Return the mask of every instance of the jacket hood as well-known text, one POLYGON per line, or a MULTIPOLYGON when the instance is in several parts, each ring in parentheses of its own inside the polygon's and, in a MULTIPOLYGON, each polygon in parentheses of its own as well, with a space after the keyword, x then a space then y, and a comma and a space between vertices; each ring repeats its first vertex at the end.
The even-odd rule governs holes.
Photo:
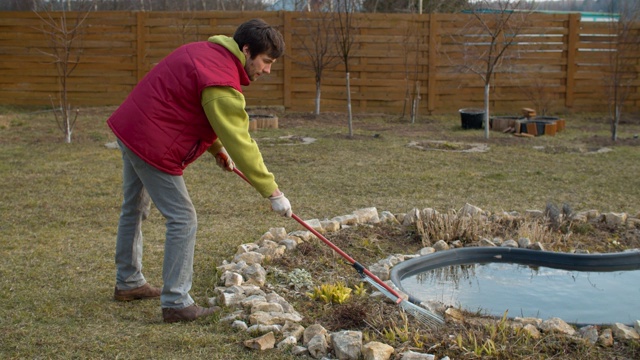
POLYGON ((246 58, 244 54, 240 49, 238 45, 233 38, 223 35, 217 35, 209 37, 208 41, 222 46, 228 50, 238 58, 244 67, 246 62, 246 58))

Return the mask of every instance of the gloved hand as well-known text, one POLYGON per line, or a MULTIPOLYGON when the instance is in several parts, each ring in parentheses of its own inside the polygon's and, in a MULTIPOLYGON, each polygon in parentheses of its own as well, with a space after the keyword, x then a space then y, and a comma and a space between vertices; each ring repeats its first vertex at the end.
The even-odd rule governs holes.
POLYGON ((233 171, 235 167, 235 165, 233 161, 229 156, 227 152, 224 147, 215 155, 216 162, 218 166, 227 171, 233 171))
POLYGON ((283 216, 288 217, 292 217, 292 212, 291 205, 288 199, 284 195, 284 193, 280 193, 280 195, 274 196, 270 196, 269 199, 271 203, 272 210, 283 216))

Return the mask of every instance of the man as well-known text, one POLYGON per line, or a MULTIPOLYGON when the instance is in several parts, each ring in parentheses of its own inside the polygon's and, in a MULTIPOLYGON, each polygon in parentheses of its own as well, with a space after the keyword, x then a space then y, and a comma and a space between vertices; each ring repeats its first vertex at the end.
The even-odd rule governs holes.
POLYGON ((262 75, 270 73, 272 63, 284 53, 284 42, 281 34, 262 20, 254 19, 240 25, 232 38, 220 35, 179 47, 154 67, 132 91, 124 102, 106 121, 118 139, 123 158, 123 201, 118 228, 115 260, 117 273, 114 300, 125 301, 160 297, 164 322, 191 321, 214 313, 218 309, 199 307, 190 296, 197 225, 196 213, 182 177, 185 168, 207 150, 215 156, 217 165, 230 172, 237 166, 248 178, 261 195, 270 199, 272 209, 283 216, 292 216, 290 202, 279 189, 272 174, 268 171, 256 143, 250 137, 245 102, 241 87, 248 85, 262 75), (166 232, 162 288, 154 288, 147 283, 142 273, 142 239, 141 224, 148 214, 151 200, 166 219, 166 232))

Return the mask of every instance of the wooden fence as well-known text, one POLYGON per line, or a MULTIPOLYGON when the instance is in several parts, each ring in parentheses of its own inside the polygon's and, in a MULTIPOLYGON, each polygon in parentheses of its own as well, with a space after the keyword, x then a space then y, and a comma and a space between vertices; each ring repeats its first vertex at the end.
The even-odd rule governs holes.
MULTIPOLYGON (((263 77, 245 89, 248 106, 281 106, 294 111, 310 111, 314 110, 315 82, 303 44, 310 42, 310 13, 285 12, 93 12, 88 16, 81 44, 80 62, 69 78, 69 98, 73 106, 118 105, 151 67, 179 45, 189 42, 203 40, 214 34, 232 35, 239 22, 258 17, 277 27, 284 35, 287 46, 286 55, 274 64, 271 75, 263 77)), ((449 113, 465 107, 481 107, 483 102, 483 82, 478 75, 460 71, 466 60, 461 40, 472 16, 465 14, 410 15, 404 14, 358 14, 354 19, 356 32, 352 55, 349 61, 353 108, 357 112, 407 113, 416 90, 420 92, 418 113, 449 113)), ((608 111, 606 84, 611 30, 609 23, 581 22, 579 14, 532 14, 528 19, 527 40, 520 40, 508 64, 497 69, 493 79, 491 98, 492 112, 504 114, 519 113, 521 107, 534 107, 543 101, 550 111, 608 111)), ((36 14, 29 12, 0 12, 0 105, 49 105, 51 96, 57 96, 57 73, 50 57, 43 54, 51 48, 42 30, 43 22, 36 14)), ((345 67, 339 63, 324 72, 322 90, 322 111, 346 111, 345 67)), ((635 75, 634 87, 625 110, 640 111, 640 82, 635 75)), ((73 23, 77 13, 66 13, 68 23, 73 23)), ((636 63, 636 75, 640 65, 636 63)))

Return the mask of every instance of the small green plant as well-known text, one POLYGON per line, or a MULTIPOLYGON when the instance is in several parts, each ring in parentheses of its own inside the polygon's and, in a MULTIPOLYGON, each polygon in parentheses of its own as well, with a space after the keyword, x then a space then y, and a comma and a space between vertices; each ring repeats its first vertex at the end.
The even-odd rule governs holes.
POLYGON ((354 294, 361 297, 365 296, 367 291, 363 282, 362 282, 359 284, 354 286, 354 294))
POLYGON ((382 332, 385 339, 388 343, 395 343, 396 341, 397 335, 395 331, 393 329, 389 328, 385 328, 382 332))
POLYGON ((314 287, 313 292, 306 294, 311 298, 315 300, 320 300, 326 303, 334 303, 341 304, 348 300, 351 296, 352 289, 347 286, 341 282, 334 284, 325 284, 314 287))
POLYGON ((411 334, 411 330, 409 328, 409 322, 406 314, 402 313, 400 314, 403 325, 399 325, 394 321, 392 321, 392 325, 383 329, 382 334, 387 341, 392 342, 407 343, 411 338, 415 343, 416 335, 420 336, 416 332, 412 338, 411 334))

